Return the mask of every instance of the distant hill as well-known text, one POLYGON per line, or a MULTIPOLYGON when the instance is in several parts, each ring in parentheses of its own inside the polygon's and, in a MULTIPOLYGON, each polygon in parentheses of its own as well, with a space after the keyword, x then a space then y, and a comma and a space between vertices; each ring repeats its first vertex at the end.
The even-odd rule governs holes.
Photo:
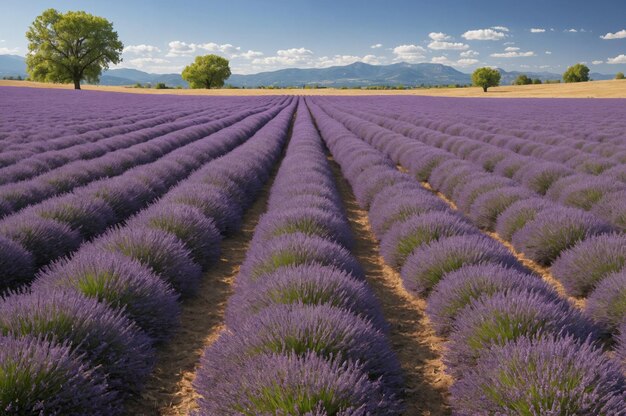
MULTIPOLYGON (((405 62, 388 65, 374 65, 359 62, 348 65, 323 68, 293 68, 247 75, 233 74, 226 82, 232 86, 253 88, 261 86, 294 87, 308 86, 341 87, 363 87, 380 85, 395 86, 402 85, 406 86, 464 84, 471 84, 471 76, 446 65, 427 63, 410 64, 405 62)), ((153 74, 134 69, 122 68, 105 71, 101 77, 100 84, 117 86, 149 83, 153 85, 162 82, 169 86, 189 86, 178 74, 153 74)), ((26 76, 26 66, 23 57, 15 55, 0 55, 0 76, 26 76)), ((525 74, 532 78, 538 78, 543 81, 561 79, 561 74, 542 72, 506 71, 498 68, 501 74, 501 85, 510 85, 518 75, 525 74)), ((613 75, 591 73, 590 77, 595 80, 603 80, 614 79, 613 75)))

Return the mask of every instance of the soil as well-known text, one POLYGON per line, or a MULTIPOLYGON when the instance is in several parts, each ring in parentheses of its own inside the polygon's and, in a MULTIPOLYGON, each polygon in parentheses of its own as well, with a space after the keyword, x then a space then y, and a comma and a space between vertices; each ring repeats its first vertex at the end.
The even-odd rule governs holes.
POLYGON ((220 260, 205 275, 196 296, 182 301, 181 327, 171 340, 159 349, 155 368, 140 397, 127 404, 127 415, 140 416, 163 415, 165 416, 186 415, 198 406, 195 402, 198 396, 192 386, 197 366, 203 351, 217 339, 224 328, 224 314, 227 301, 233 290, 233 283, 245 256, 259 218, 265 212, 273 175, 244 216, 241 229, 233 235, 222 240, 222 254, 220 260))
POLYGON ((404 289, 399 273, 386 264, 379 252, 379 244, 371 230, 366 211, 359 207, 349 184, 343 177, 337 164, 329 156, 329 161, 335 176, 340 194, 344 202, 347 214, 355 239, 355 247, 351 252, 359 261, 364 269, 367 281, 380 301, 385 319, 390 325, 389 338, 404 371, 405 381, 404 398, 406 406, 405 415, 410 416, 422 415, 429 416, 450 415, 450 410, 448 403, 448 389, 453 379, 444 372, 444 365, 442 361, 443 339, 436 336, 425 313, 426 304, 424 299, 415 297, 404 289))

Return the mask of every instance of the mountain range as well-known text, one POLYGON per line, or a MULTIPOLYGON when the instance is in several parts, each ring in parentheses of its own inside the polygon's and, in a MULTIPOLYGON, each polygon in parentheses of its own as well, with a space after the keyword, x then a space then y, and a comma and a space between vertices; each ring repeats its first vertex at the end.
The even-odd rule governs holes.
MULTIPOLYGON (((291 86, 297 87, 308 86, 339 87, 395 86, 401 85, 408 86, 426 85, 424 86, 459 84, 463 85, 471 83, 471 75, 459 71, 450 66, 440 64, 424 63, 411 64, 402 62, 388 65, 373 65, 357 62, 349 65, 324 68, 292 68, 246 75, 234 74, 225 82, 231 86, 252 88, 262 86, 286 87, 291 86)), ((153 74, 134 69, 120 68, 105 71, 101 76, 100 85, 114 85, 155 84, 161 82, 169 86, 188 86, 179 74, 153 74)), ((23 57, 15 55, 0 55, 0 77, 13 76, 27 77, 26 66, 23 57)), ((498 69, 501 74, 501 85, 510 85, 518 75, 525 74, 532 78, 538 78, 543 81, 561 79, 561 74, 546 72, 531 72, 509 71, 498 69)), ((613 79, 613 75, 591 73, 590 77, 595 80, 613 79)))

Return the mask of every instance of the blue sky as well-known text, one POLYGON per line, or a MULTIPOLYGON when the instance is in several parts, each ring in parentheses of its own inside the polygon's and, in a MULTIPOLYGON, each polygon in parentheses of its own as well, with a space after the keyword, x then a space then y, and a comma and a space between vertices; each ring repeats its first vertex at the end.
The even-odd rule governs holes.
POLYGON ((111 19, 125 46, 124 61, 120 66, 161 73, 178 72, 198 54, 216 53, 229 58, 234 73, 249 73, 291 67, 324 67, 362 61, 375 64, 385 64, 403 61, 445 63, 467 73, 479 66, 498 66, 508 70, 561 72, 572 63, 585 62, 594 72, 613 73, 626 70, 626 0, 569 1, 557 0, 496 1, 490 0, 386 1, 350 0, 224 0, 150 1, 144 0, 72 1, 0 0, 0 54, 26 54, 27 44, 24 34, 32 20, 45 9, 51 7, 61 10, 82 10, 111 19))

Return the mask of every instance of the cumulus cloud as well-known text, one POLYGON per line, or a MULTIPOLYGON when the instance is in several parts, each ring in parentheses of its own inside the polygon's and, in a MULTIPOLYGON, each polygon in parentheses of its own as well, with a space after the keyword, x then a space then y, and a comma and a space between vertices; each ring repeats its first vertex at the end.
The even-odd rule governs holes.
POLYGON ((542 33, 546 32, 546 29, 540 28, 531 28, 530 31, 532 33, 542 33))
POLYGON ((546 55, 550 55, 553 53, 550 51, 546 50, 545 53, 546 55))
POLYGON ((527 57, 531 57, 536 55, 533 51, 524 52, 514 51, 510 51, 508 52, 498 53, 494 53, 490 55, 491 57, 498 58, 508 58, 527 57))
POLYGON ((374 44, 369 47, 372 49, 377 49, 382 47, 383 45, 380 43, 376 43, 378 44, 374 44))
POLYGON ((452 38, 448 35, 444 33, 440 32, 432 32, 427 36, 434 41, 442 41, 451 39, 452 38))
POLYGON ((165 59, 161 58, 144 57, 140 58, 136 58, 125 61, 125 63, 129 64, 135 67, 144 68, 149 66, 166 64, 170 62, 165 59))
POLYGON ((304 64, 305 65, 310 65, 313 54, 311 50, 302 47, 300 48, 294 48, 277 51, 275 56, 271 56, 263 58, 257 58, 253 60, 253 64, 262 65, 289 66, 304 64))
POLYGON ((570 28, 570 29, 565 30, 565 32, 573 33, 577 33, 578 31, 578 30, 574 28, 570 28))
POLYGON ((242 52, 240 48, 228 43, 224 44, 218 44, 213 42, 201 43, 188 43, 181 41, 173 41, 168 43, 169 50, 165 57, 183 57, 206 52, 210 52, 220 54, 232 59, 240 58, 251 59, 264 55, 262 52, 249 50, 246 52, 242 52))
POLYGON ((0 54, 15 54, 19 53, 19 48, 15 47, 16 48, 0 47, 0 54))
POLYGON ((600 38, 605 40, 620 39, 626 38, 626 29, 624 29, 614 33, 610 33, 610 32, 602 36, 600 36, 600 38))
POLYGON ((505 48, 505 52, 518 51, 521 49, 518 47, 512 47, 510 46, 505 48))
POLYGON ((142 44, 137 45, 129 45, 123 48, 123 53, 129 53, 139 55, 144 55, 161 52, 161 51, 157 46, 142 44))
POLYGON ((494 26, 490 28, 497 30, 505 32, 509 32, 509 28, 508 27, 500 26, 494 26))
POLYGON ((445 56, 439 56, 435 57, 432 57, 430 62, 433 63, 461 67, 470 66, 475 64, 479 62, 479 61, 475 59, 467 58, 456 60, 452 60, 445 56))
POLYGON ((426 50, 420 46, 415 45, 411 44, 406 44, 404 45, 400 45, 393 48, 393 54, 396 56, 393 61, 417 62, 424 58, 423 54, 426 50))
POLYGON ((611 64, 626 64, 626 54, 621 54, 613 58, 608 58, 606 63, 611 64))
POLYGON ((258 51, 248 50, 247 52, 243 52, 238 54, 232 57, 234 57, 248 59, 253 59, 264 55, 262 52, 258 51))
POLYGON ((598 65, 604 63, 602 60, 593 60, 592 63, 594 65, 598 65))
POLYGON ((440 41, 436 40, 429 43, 428 46, 429 49, 438 50, 465 50, 469 49, 469 45, 463 43, 457 42, 452 42, 440 41))
POLYGON ((462 34, 462 37, 468 40, 500 40, 505 38, 506 34, 501 30, 500 31, 490 28, 488 29, 481 29, 469 30, 462 34))
POLYGON ((466 58, 474 57, 479 55, 479 52, 472 50, 466 50, 468 51, 461 52, 460 55, 461 57, 466 58))

